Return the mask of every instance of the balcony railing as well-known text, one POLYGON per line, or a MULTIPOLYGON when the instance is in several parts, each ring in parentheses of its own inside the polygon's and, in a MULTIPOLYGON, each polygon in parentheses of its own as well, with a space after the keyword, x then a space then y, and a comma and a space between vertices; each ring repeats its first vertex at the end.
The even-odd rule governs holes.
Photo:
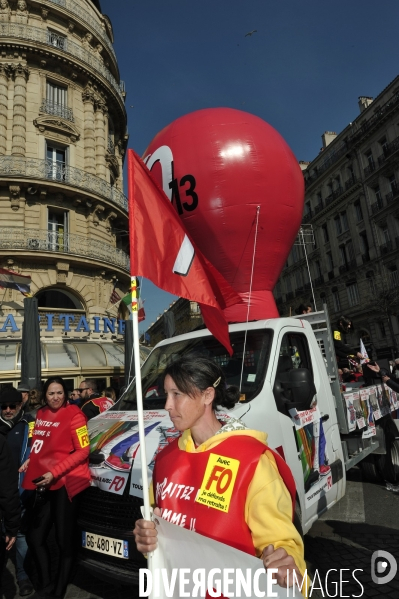
POLYGON ((374 161, 371 161, 368 165, 368 166, 364 168, 364 175, 367 177, 369 175, 373 172, 374 172, 376 167, 374 161))
POLYGON ((388 241, 381 245, 380 244, 380 249, 381 255, 384 255, 388 253, 394 249, 393 243, 392 241, 388 241))
POLYGON ((100 22, 94 17, 90 13, 88 9, 83 7, 73 0, 48 0, 48 1, 63 7, 70 11, 72 13, 79 17, 85 22, 91 26, 92 28, 105 44, 116 61, 116 57, 114 49, 111 42, 106 33, 101 26, 100 22))
POLYGON ((0 38, 13 38, 40 43, 51 46, 60 51, 73 56, 102 75, 107 80, 117 93, 123 102, 125 97, 122 93, 120 84, 115 79, 111 73, 95 55, 74 42, 66 38, 39 28, 16 23, 0 23, 0 38))
POLYGON ((378 199, 377 201, 370 206, 372 214, 375 214, 384 208, 384 204, 382 200, 383 199, 378 199))
POLYGON ((366 254, 362 254, 362 260, 363 264, 364 264, 370 261, 370 257, 369 252, 364 253, 366 254))
POLYGON ((73 255, 103 262, 117 266, 127 271, 129 270, 129 257, 125 252, 108 244, 98 240, 80 235, 68 234, 44 230, 31 229, 27 229, 16 227, 0 227, 0 250, 5 250, 9 251, 18 250, 23 250, 27 252, 53 252, 73 255))
POLYGON ((399 188, 396 182, 392 182, 391 185, 391 192, 388 193, 385 197, 387 203, 390 203, 394 201, 399 195, 399 188))
POLYGON ((356 182, 357 184, 357 178, 354 175, 345 182, 345 190, 347 190, 351 188, 356 182))
POLYGON ((111 185, 106 181, 92 174, 77 168, 48 160, 32 158, 23 158, 12 156, 2 156, 0 162, 0 177, 10 177, 34 179, 59 181, 67 185, 78 188, 97 195, 117 205, 126 212, 127 210, 127 198, 121 191, 111 185))
POLYGON ((328 156, 326 156, 322 164, 318 166, 316 171, 312 175, 308 175, 305 182, 306 188, 310 185, 324 172, 332 165, 340 159, 344 154, 348 152, 348 145, 344 142, 338 147, 330 150, 328 156))
POLYGON ((385 145, 383 149, 383 153, 378 157, 378 162, 380 166, 385 162, 387 158, 388 158, 399 149, 399 137, 398 137, 391 142, 385 145))
POLYGON ((49 114, 57 116, 63 118, 72 122, 74 122, 73 112, 71 108, 52 102, 44 98, 40 107, 40 111, 49 114))
POLYGON ((113 140, 110 136, 108 136, 107 145, 107 151, 111 154, 115 154, 115 146, 113 140))

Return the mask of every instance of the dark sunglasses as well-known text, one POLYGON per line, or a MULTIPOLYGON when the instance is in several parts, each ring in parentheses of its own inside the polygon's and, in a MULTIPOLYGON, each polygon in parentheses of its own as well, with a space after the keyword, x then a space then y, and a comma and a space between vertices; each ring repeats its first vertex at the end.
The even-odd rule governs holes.
POLYGON ((9 409, 13 410, 17 408, 17 404, 2 404, 2 409, 4 410, 8 408, 9 409))

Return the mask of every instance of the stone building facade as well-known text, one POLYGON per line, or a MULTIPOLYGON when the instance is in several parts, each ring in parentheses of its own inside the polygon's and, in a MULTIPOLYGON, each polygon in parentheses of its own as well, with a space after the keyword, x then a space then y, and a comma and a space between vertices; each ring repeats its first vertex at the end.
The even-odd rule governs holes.
POLYGON ((188 333, 204 324, 198 303, 184 298, 178 298, 165 310, 163 314, 160 314, 155 322, 151 323, 141 341, 147 343, 153 347, 162 340, 168 337, 188 333))
POLYGON ((327 303, 331 319, 334 323, 342 313, 353 318, 356 329, 351 341, 355 345, 359 343, 359 336, 373 348, 374 357, 383 358, 399 357, 399 176, 399 76, 375 98, 359 97, 360 114, 340 133, 327 132, 322 136, 323 146, 318 156, 309 163, 301 162, 306 188, 302 244, 300 235, 292 250, 274 292, 281 315, 289 315, 303 302, 313 302, 312 285, 317 309, 321 309, 323 303, 327 303), (311 224, 313 236, 308 232, 311 224))
MULTIPOLYGON (((129 277, 127 200, 123 192, 122 168, 128 138, 124 85, 120 77, 113 45, 113 31, 109 18, 101 13, 100 0, 0 0, 0 266, 32 278, 31 291, 38 299, 42 321, 53 313, 57 332, 42 330, 43 337, 63 336, 88 340, 104 337, 108 332, 114 340, 118 337, 118 327, 100 332, 91 328, 74 326, 83 314, 90 322, 94 317, 107 318, 115 325, 120 304, 109 301, 113 290, 121 297, 128 291, 129 277), (74 316, 67 331, 56 319, 66 311, 74 316)), ((11 314, 18 319, 23 313, 23 296, 17 290, 0 290, 0 315, 11 314)), ((0 329, 0 337, 15 337, 15 331, 0 329)))

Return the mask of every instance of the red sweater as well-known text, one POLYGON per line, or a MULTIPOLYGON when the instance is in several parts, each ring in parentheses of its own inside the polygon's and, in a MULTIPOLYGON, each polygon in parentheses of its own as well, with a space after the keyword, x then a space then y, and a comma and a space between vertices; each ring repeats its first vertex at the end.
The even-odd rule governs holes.
POLYGON ((88 466, 88 459, 90 448, 87 426, 87 418, 76 405, 64 404, 59 410, 53 411, 47 406, 38 410, 33 434, 29 466, 24 479, 23 487, 27 489, 35 489, 36 487, 32 480, 48 472, 52 473, 54 477, 49 489, 56 490, 65 485, 68 495, 70 499, 90 485, 91 478, 88 466))

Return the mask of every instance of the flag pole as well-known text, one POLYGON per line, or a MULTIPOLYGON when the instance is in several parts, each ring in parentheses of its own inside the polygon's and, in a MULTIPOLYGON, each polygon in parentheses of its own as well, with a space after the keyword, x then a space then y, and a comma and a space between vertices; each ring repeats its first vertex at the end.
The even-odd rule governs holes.
MULTIPOLYGON (((133 332, 133 346, 135 369, 136 396, 137 406, 139 437, 141 456, 141 469, 143 493, 144 511, 144 518, 151 521, 147 459, 145 437, 143 411, 142 384, 141 378, 140 357, 138 314, 139 304, 137 294, 137 278, 132 272, 135 267, 134 226, 134 173, 133 150, 127 150, 128 166, 128 197, 129 219, 129 236, 131 271, 131 300, 133 332)), ((152 574, 159 552, 159 548, 153 552, 148 553, 147 558, 148 568, 152 574)), ((154 596, 151 592, 150 598, 154 596)))

